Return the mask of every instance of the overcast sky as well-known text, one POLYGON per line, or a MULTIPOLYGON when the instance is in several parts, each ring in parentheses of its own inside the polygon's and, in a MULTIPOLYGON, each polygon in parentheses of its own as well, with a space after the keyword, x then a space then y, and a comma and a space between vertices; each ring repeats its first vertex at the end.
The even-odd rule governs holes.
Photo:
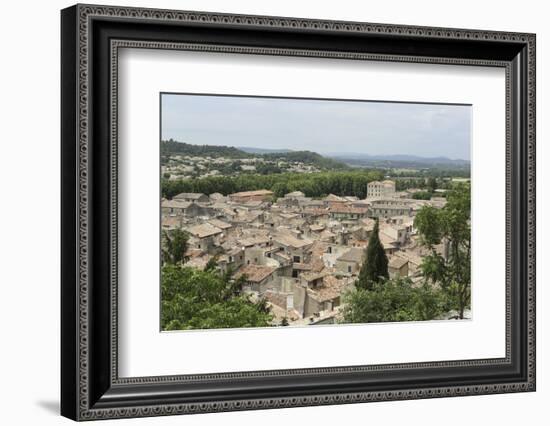
POLYGON ((309 150, 323 154, 332 153, 362 153, 372 155, 384 155, 403 154, 427 157, 444 156, 453 159, 470 159, 471 117, 471 106, 457 105, 395 103, 383 102, 354 102, 346 101, 218 96, 183 95, 162 94, 162 140, 172 139, 193 144, 219 145, 273 149, 309 150))

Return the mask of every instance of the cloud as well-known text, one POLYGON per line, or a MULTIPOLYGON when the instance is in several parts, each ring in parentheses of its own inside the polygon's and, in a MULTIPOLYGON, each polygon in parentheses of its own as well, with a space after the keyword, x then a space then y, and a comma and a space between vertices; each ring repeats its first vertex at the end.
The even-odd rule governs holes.
POLYGON ((471 119, 471 105, 457 105, 381 102, 296 99, 174 94, 162 94, 162 138, 197 144, 286 149, 303 149, 324 153, 362 153, 374 155, 408 154, 429 157, 440 156, 465 159, 470 159, 471 119))

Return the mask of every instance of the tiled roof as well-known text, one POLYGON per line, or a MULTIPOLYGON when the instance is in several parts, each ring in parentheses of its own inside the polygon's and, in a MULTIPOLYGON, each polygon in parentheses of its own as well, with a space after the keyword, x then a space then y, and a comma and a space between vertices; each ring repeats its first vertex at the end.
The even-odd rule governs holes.
POLYGON ((333 194, 330 194, 323 199, 325 201, 343 202, 347 201, 343 198, 333 194))
POLYGON ((214 226, 223 230, 223 229, 227 229, 231 227, 232 227, 232 225, 226 222, 222 221, 218 219, 212 219, 208 221, 208 223, 214 226))
POLYGON ((161 206, 161 207, 166 208, 179 208, 184 209, 188 208, 191 204, 190 202, 179 200, 173 199, 175 200, 168 200, 162 201, 161 206))
POLYGON ((222 230, 208 223, 203 223, 205 224, 196 225, 188 229, 188 232, 195 236, 199 238, 203 238, 221 233, 223 231, 222 230))
POLYGON ((252 282, 261 282, 275 271, 276 269, 275 267, 256 265, 250 264, 252 265, 247 265, 240 268, 235 275, 235 278, 239 278, 242 276, 246 275, 247 281, 252 282))
POLYGON ((249 196, 268 195, 272 195, 273 193, 272 191, 266 190, 256 190, 254 191, 247 191, 230 194, 230 196, 244 197, 249 196))
POLYGON ((401 268, 408 263, 408 260, 398 256, 393 256, 390 260, 388 264, 389 267, 399 269, 401 268))
POLYGON ((275 237, 275 241, 285 246, 296 248, 302 248, 312 244, 312 241, 308 239, 300 239, 288 234, 280 234, 275 237))
POLYGON ((364 253, 364 249, 360 248, 352 247, 338 258, 337 260, 339 261, 354 262, 359 263, 359 264, 363 262, 364 253))

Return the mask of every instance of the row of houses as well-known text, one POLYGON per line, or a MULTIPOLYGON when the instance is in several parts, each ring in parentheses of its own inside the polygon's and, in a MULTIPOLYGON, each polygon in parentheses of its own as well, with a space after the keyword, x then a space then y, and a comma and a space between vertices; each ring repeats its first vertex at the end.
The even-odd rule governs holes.
POLYGON ((237 193, 226 196, 219 194, 180 194, 172 199, 162 201, 162 226, 166 232, 179 228, 190 233, 188 256, 188 266, 202 268, 214 257, 220 270, 232 273, 234 278, 244 281, 244 291, 267 300, 277 321, 287 320, 291 324, 312 324, 332 322, 339 314, 343 293, 352 289, 365 258, 368 240, 374 228, 375 218, 379 218, 379 237, 389 258, 389 272, 392 277, 398 276, 418 278, 422 254, 414 227, 414 215, 421 206, 432 202, 402 198, 375 198, 360 200, 355 197, 328 196, 318 200, 311 199, 297 190, 274 201, 272 191, 260 190, 237 193))

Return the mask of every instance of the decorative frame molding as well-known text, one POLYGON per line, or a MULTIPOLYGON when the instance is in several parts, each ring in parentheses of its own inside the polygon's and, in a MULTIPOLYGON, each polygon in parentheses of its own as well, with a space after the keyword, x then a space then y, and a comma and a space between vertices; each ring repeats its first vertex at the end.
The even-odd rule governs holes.
POLYGON ((535 35, 531 34, 255 16, 81 5, 77 5, 62 11, 62 162, 63 166, 62 201, 62 414, 76 420, 254 409, 513 392, 535 391, 535 35), (117 378, 117 345, 117 91, 118 49, 122 47, 211 51, 247 54, 312 56, 324 58, 492 66, 506 68, 506 162, 507 227, 506 292, 506 357, 502 359, 469 360, 444 362, 233 373, 208 375, 117 378), (219 44, 201 40, 192 31, 211 27, 222 28, 246 41, 246 30, 284 34, 283 44, 310 32, 327 36, 349 35, 349 50, 334 41, 335 50, 292 46, 261 47, 243 44, 219 44), (408 370, 431 371, 438 377, 454 368, 463 371, 490 366, 506 369, 509 380, 479 380, 467 385, 440 384, 423 387, 398 384, 400 372, 408 370), (264 389, 279 378, 291 379, 310 376, 328 384, 309 394, 290 389, 264 397, 213 393, 212 388, 235 379, 246 380, 264 389), (349 390, 330 391, 330 376, 348 376, 351 384, 361 374, 380 373, 395 374, 395 389, 376 389, 375 385, 348 385, 349 390), (163 389, 193 385, 209 396, 168 398, 163 389), (414 56, 388 50, 388 42, 411 45, 424 44, 418 50, 425 53, 414 56), (124 24, 139 23, 145 31, 156 34, 165 29, 157 41, 140 39, 137 31, 126 31, 124 24), (455 50, 463 56, 434 55, 439 44, 459 47, 455 50), (370 51, 358 51, 353 48, 355 37, 374 41, 370 51), (177 40, 170 28, 190 28, 190 41, 177 40), (100 257, 99 247, 109 254, 107 259, 100 257), (477 49, 466 54, 463 46, 477 49), (519 263, 511 262, 515 253, 519 263), (98 188, 108 189, 105 196, 98 188), (97 229, 106 229, 100 236, 97 229))

